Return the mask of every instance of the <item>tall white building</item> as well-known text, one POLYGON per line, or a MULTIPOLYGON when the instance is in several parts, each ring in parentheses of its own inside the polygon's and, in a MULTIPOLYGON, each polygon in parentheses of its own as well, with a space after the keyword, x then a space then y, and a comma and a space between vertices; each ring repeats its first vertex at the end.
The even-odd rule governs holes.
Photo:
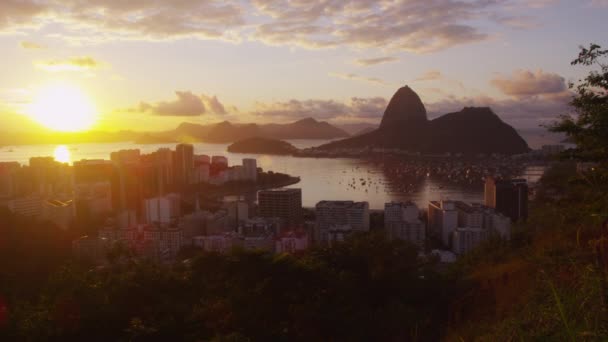
POLYGON ((249 206, 247 202, 243 201, 233 201, 224 203, 224 207, 227 211, 228 217, 228 224, 230 228, 236 230, 236 229, 240 223, 245 221, 249 219, 249 206))
POLYGON ((113 210, 112 201, 112 187, 110 181, 100 181, 94 182, 79 183, 75 184, 75 197, 77 204, 82 208, 87 211, 89 215, 96 216, 104 215, 109 213, 113 210))
POLYGON ((183 234, 181 229, 161 226, 163 225, 151 225, 144 228, 143 233, 144 244, 148 247, 147 253, 149 257, 162 260, 171 260, 177 255, 183 244, 183 234))
POLYGON ((229 230, 229 225, 228 212, 225 210, 219 210, 214 213, 207 213, 204 229, 204 235, 215 235, 223 233, 229 230))
POLYGON ((52 222, 63 230, 67 230, 70 226, 75 218, 76 213, 74 203, 72 200, 67 201, 53 200, 48 200, 43 202, 42 206, 43 218, 48 221, 52 222))
POLYGON ((385 204, 384 224, 387 235, 390 239, 399 239, 411 242, 421 249, 425 248, 424 247, 426 236, 426 231, 424 223, 419 218, 419 211, 416 205, 411 202, 403 203, 390 202, 385 204))
POLYGON ((42 201, 40 197, 36 196, 30 197, 22 197, 14 199, 8 201, 8 209, 15 214, 26 217, 33 218, 37 219, 42 217, 43 210, 42 201))
POLYGON ((356 232, 366 232, 370 230, 369 207, 368 202, 338 201, 322 201, 317 203, 315 208, 316 216, 316 240, 320 243, 324 245, 330 244, 335 241, 342 241, 348 234, 356 232))
POLYGON ((257 163, 256 159, 248 158, 246 158, 242 160, 244 179, 247 180, 256 182, 257 180, 257 163))
POLYGON ((477 204, 470 205, 465 203, 461 201, 456 201, 455 205, 458 212, 458 227, 479 228, 484 228, 484 220, 485 214, 483 209, 481 205, 477 204))
POLYGON ((16 182, 16 173, 20 170, 21 166, 18 162, 0 162, 0 199, 13 197, 16 193, 17 189, 16 182))
POLYGON ((430 201, 428 205, 428 229, 430 234, 440 239, 445 246, 450 246, 450 238, 453 232, 458 226, 458 212, 456 209, 454 201, 442 201, 439 202, 435 201, 430 201))
POLYGON ((152 224, 153 223, 168 224, 177 219, 180 213, 180 198, 178 194, 168 194, 168 195, 160 197, 151 198, 144 201, 145 209, 145 215, 146 223, 152 224))
POLYGON ((370 226, 369 213, 369 203, 367 202, 339 201, 322 201, 317 203, 315 208, 316 214, 317 226, 322 229, 327 229, 333 226, 346 225, 350 225, 353 231, 369 231, 370 226))
POLYGON ((496 210, 477 203, 469 204, 460 201, 456 202, 456 207, 458 211, 458 218, 459 227, 476 228, 482 228, 486 230, 489 235, 498 235, 502 238, 506 239, 510 239, 511 231, 511 219, 503 214, 496 211, 496 210))
POLYGON ((210 164, 211 162, 211 158, 207 155, 195 155, 194 157, 194 161, 195 165, 198 164, 210 164))
POLYGON ((485 229, 479 228, 456 228, 453 234, 453 242, 452 251, 457 254, 461 255, 466 253, 470 251, 479 245, 479 244, 487 239, 488 233, 485 229))
POLYGON ((195 164, 193 172, 193 182, 196 184, 203 183, 207 183, 209 182, 210 172, 210 165, 208 164, 195 164))

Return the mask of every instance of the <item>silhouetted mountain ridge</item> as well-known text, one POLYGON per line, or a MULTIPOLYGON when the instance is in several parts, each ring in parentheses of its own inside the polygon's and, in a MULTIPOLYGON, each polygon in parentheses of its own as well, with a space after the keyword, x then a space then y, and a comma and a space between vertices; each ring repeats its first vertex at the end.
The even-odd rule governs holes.
POLYGON ((215 124, 203 125, 191 123, 182 123, 175 130, 166 132, 165 133, 179 140, 192 140, 216 143, 228 143, 254 137, 259 137, 273 139, 331 139, 349 137, 348 133, 324 121, 318 121, 312 118, 307 118, 286 124, 257 124, 253 123, 243 124, 235 124, 225 121, 215 124))
POLYGON ((323 145, 317 148, 324 150, 328 150, 348 148, 397 148, 413 152, 434 153, 465 153, 469 154, 486 153, 517 154, 526 152, 530 150, 526 142, 517 132, 514 128, 504 122, 488 107, 465 107, 461 111, 447 114, 430 121, 426 118, 426 111, 418 95, 407 86, 399 89, 391 99, 386 109, 379 128, 368 133, 323 145))

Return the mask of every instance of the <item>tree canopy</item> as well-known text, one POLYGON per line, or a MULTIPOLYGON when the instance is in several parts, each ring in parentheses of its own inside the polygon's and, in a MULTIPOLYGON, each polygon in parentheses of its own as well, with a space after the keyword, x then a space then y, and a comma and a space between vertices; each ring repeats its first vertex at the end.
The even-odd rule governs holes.
POLYGON ((588 48, 582 47, 577 58, 570 64, 597 68, 590 71, 587 76, 576 84, 571 83, 570 87, 575 93, 571 104, 575 111, 574 115, 564 115, 550 127, 551 131, 565 133, 577 146, 574 155, 577 159, 589 161, 596 161, 604 163, 608 162, 608 64, 602 61, 608 57, 608 49, 602 50, 601 46, 592 43, 588 48))

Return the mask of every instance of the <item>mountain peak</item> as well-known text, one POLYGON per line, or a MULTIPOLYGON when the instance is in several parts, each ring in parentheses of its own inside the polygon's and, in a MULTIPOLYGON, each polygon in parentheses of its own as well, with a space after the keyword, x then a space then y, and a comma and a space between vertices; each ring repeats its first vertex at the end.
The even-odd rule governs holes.
POLYGON ((343 149, 371 147, 396 148, 411 151, 426 153, 443 153, 447 152, 471 154, 488 153, 517 154, 529 151, 529 147, 525 141, 511 126, 504 122, 488 107, 466 107, 458 112, 446 114, 431 121, 427 120, 425 108, 417 94, 409 87, 405 86, 399 89, 391 99, 386 109, 379 129, 347 139, 333 142, 320 146, 321 150, 343 149))
POLYGON ((384 113, 380 126, 381 128, 418 124, 427 122, 427 115, 426 110, 420 98, 410 87, 406 85, 398 90, 391 99, 384 113))
POLYGON ((311 117, 307 117, 309 118, 306 118, 296 121, 295 124, 314 124, 318 123, 318 121, 311 117))

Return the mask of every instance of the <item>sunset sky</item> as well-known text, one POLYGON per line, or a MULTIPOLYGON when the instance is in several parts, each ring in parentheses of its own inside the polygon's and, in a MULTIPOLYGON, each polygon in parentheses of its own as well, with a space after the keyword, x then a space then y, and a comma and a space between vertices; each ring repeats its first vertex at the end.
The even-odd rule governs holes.
POLYGON ((206 123, 228 120, 232 122, 286 122, 310 116, 335 123, 378 122, 390 96, 402 85, 408 84, 420 95, 431 117, 460 109, 466 105, 491 106, 502 119, 518 128, 535 127, 566 111, 569 94, 567 84, 587 73, 588 69, 570 66, 580 46, 593 42, 608 46, 608 0, 481 0, 477 1, 429 0, 374 1, 364 0, 223 1, 191 0, 0 0, 0 131, 32 130, 35 110, 44 112, 43 126, 53 128, 54 118, 65 120, 70 108, 75 111, 96 111, 94 129, 113 130, 155 130, 171 128, 183 121, 206 123), (48 108, 62 105, 66 112, 48 108))

